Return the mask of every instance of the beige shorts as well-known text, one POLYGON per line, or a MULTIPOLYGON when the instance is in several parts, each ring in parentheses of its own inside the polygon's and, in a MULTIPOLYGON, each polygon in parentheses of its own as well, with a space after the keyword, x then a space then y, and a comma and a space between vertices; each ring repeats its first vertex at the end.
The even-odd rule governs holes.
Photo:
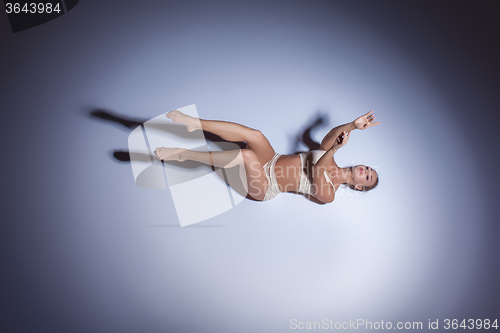
POLYGON ((277 160, 283 155, 277 154, 276 154, 263 166, 266 177, 268 181, 268 187, 267 191, 263 200, 269 200, 275 197, 280 193, 281 193, 276 177, 275 171, 275 167, 277 160))

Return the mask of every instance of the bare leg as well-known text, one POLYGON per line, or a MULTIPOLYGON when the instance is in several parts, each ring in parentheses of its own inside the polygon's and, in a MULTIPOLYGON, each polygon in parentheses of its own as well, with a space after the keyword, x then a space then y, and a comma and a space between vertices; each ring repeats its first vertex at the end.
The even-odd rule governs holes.
POLYGON ((155 149, 154 152, 159 159, 165 161, 178 161, 193 160, 205 164, 221 168, 229 168, 238 165, 243 165, 243 159, 239 150, 226 151, 206 152, 195 151, 181 148, 170 148, 163 147, 155 149))
POLYGON ((268 186, 266 177, 263 168, 256 155, 252 150, 248 149, 228 151, 202 152, 178 148, 168 148, 162 147, 155 150, 155 154, 162 160, 174 160, 178 161, 193 160, 204 164, 228 168, 233 167, 237 165, 244 166, 244 173, 240 168, 240 175, 242 182, 247 185, 247 191, 255 200, 263 200, 268 186))
POLYGON ((258 130, 246 126, 231 122, 211 120, 206 120, 192 117, 177 110, 173 110, 165 115, 172 120, 181 124, 185 125, 190 132, 201 129, 210 132, 219 136, 223 139, 229 141, 244 141, 248 143, 248 148, 254 151, 262 165, 264 164, 274 156, 275 152, 266 137, 258 130))

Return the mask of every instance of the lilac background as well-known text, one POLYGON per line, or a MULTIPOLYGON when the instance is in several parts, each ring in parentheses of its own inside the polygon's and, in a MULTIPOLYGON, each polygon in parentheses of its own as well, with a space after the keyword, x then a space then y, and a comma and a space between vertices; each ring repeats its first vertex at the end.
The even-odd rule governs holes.
POLYGON ((70 13, 41 26, 12 35, 6 15, 0 15, 2 140, 2 213, 0 327, 7 332, 289 332, 291 319, 306 321, 364 319, 374 321, 421 321, 427 326, 428 319, 499 318, 498 211, 500 180, 498 150, 498 107, 500 42, 499 5, 494 1, 254 1, 245 2, 81 1, 70 13), (246 201, 226 213, 189 228, 179 228, 169 191, 143 190, 134 184, 130 165, 113 159, 113 150, 126 150, 129 129, 88 117, 90 111, 99 108, 130 118, 150 119, 166 111, 195 103, 201 117, 234 121, 262 130, 279 153, 291 153, 298 132, 318 114, 326 114, 329 122, 312 134, 317 141, 333 127, 374 109, 381 126, 353 133, 348 145, 336 155, 340 165, 365 163, 380 169, 380 187, 361 197, 345 191, 330 205, 318 206, 297 195, 283 194, 266 203, 246 201))

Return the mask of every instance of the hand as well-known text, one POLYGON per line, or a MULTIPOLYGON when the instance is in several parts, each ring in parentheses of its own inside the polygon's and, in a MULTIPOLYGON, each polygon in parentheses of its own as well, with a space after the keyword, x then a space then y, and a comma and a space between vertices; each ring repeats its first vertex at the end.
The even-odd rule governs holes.
POLYGON ((374 111, 371 111, 366 114, 358 118, 353 122, 356 128, 359 129, 363 130, 369 127, 374 126, 380 124, 380 122, 373 122, 375 118, 374 114, 371 113, 374 111))
POLYGON ((332 147, 334 149, 338 149, 342 147, 347 143, 350 136, 350 131, 348 132, 343 131, 336 139, 335 142, 332 147))

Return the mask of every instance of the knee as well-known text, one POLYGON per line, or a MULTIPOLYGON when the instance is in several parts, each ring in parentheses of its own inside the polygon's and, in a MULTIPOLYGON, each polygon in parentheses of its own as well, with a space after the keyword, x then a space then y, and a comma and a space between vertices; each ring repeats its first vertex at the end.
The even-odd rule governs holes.
POLYGON ((255 152, 250 149, 242 149, 241 152, 243 157, 245 161, 245 162, 249 162, 256 161, 257 160, 257 156, 256 156, 255 152))
POLYGON ((260 163, 258 158, 254 151, 253 151, 249 149, 244 149, 240 152, 242 152, 243 159, 247 175, 247 177, 254 179, 255 178, 260 178, 264 171, 261 163, 260 163))
POLYGON ((251 129, 248 134, 248 137, 247 141, 259 141, 265 139, 265 137, 261 131, 256 129, 251 129))

